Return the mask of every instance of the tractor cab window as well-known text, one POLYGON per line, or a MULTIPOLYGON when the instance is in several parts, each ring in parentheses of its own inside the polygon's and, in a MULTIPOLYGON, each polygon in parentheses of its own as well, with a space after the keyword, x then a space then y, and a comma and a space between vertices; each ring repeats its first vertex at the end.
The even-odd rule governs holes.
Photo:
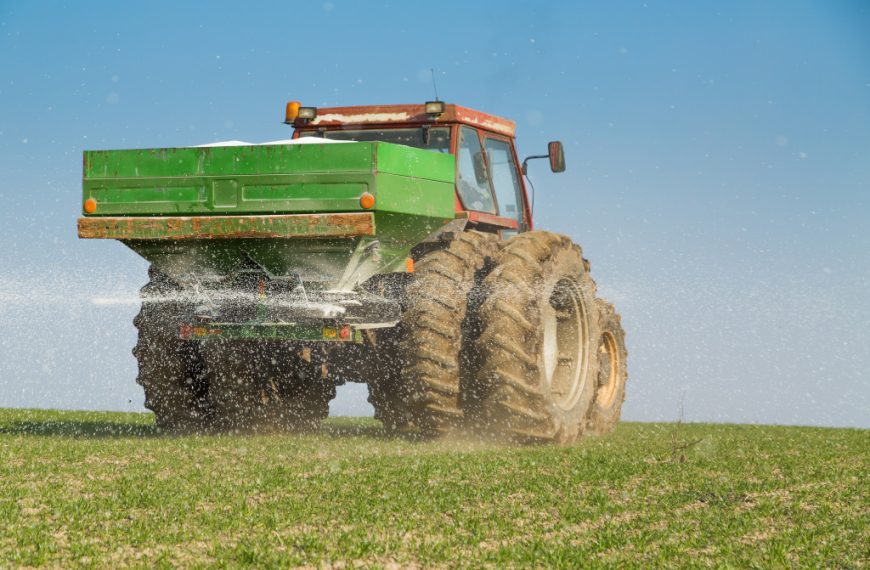
POLYGON ((450 129, 445 127, 425 128, 367 129, 341 129, 337 128, 323 131, 306 131, 301 133, 299 137, 311 137, 322 136, 327 139, 348 141, 365 142, 378 141, 397 144, 444 153, 450 153, 450 129))
POLYGON ((491 180, 496 196, 500 216, 517 220, 521 228, 523 221, 523 216, 521 194, 521 188, 517 166, 509 143, 502 140, 486 137, 484 145, 486 150, 491 180))
POLYGON ((495 214, 496 209, 489 183, 485 160, 476 130, 464 126, 460 128, 456 155, 457 167, 456 186, 460 198, 466 210, 472 210, 495 214))

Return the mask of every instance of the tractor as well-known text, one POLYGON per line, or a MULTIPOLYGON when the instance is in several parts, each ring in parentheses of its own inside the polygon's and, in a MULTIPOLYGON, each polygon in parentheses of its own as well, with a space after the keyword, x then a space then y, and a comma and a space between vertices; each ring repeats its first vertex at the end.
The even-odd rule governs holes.
POLYGON ((82 215, 78 220, 78 237, 119 240, 150 263, 148 283, 141 289, 141 310, 136 317, 138 378, 158 426, 171 432, 311 430, 327 416, 338 385, 365 381, 376 417, 389 431, 407 431, 431 437, 464 432, 490 434, 522 443, 570 443, 583 434, 609 433, 619 420, 627 377, 624 331, 613 305, 597 297, 588 262, 570 237, 535 229, 525 179, 531 159, 546 158, 553 173, 566 169, 562 143, 550 142, 547 154, 518 159, 513 121, 438 100, 419 104, 317 108, 287 103, 283 122, 294 127, 292 138, 259 145, 237 142, 180 148, 84 151, 82 215))

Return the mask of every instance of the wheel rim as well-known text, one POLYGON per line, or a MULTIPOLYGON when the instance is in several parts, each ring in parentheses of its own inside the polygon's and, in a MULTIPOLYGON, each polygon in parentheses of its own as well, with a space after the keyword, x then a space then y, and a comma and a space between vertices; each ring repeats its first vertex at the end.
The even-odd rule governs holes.
POLYGON ((603 332, 599 347, 599 352, 600 366, 598 378, 597 401, 599 405, 606 408, 610 406, 613 402, 617 393, 618 377, 620 366, 616 340, 614 336, 609 332, 603 332))
POLYGON ((557 282, 542 311, 543 323, 543 353, 544 377, 555 405, 564 410, 571 410, 580 398, 586 385, 586 373, 588 365, 588 325, 586 307, 574 281, 570 279, 564 279, 557 282))

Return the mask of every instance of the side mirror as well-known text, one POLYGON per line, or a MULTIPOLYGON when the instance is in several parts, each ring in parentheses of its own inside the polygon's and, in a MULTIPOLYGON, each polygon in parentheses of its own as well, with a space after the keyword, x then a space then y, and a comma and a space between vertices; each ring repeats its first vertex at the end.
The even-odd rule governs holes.
POLYGON ((521 169, 523 175, 528 175, 528 161, 534 159, 539 159, 548 158, 552 172, 557 173, 565 171, 565 162, 563 144, 559 141, 553 141, 548 143, 548 155, 540 155, 528 156, 523 160, 521 169))
POLYGON ((548 155, 551 171, 555 173, 564 172, 566 168, 565 163, 563 144, 559 141, 553 141, 548 143, 548 155))
POLYGON ((474 153, 473 158, 473 164, 475 176, 478 185, 485 186, 488 182, 488 174, 483 151, 474 153))

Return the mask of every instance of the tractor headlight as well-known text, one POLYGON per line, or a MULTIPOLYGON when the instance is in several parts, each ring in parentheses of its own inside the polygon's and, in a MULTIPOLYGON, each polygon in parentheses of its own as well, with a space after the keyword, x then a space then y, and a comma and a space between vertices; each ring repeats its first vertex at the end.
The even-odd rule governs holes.
POLYGON ((440 101, 430 101, 425 103, 424 110, 425 108, 425 113, 431 116, 436 117, 444 113, 445 107, 444 102, 440 101))
POLYGON ((317 115, 317 109, 314 107, 299 107, 297 117, 304 120, 313 120, 317 115))

